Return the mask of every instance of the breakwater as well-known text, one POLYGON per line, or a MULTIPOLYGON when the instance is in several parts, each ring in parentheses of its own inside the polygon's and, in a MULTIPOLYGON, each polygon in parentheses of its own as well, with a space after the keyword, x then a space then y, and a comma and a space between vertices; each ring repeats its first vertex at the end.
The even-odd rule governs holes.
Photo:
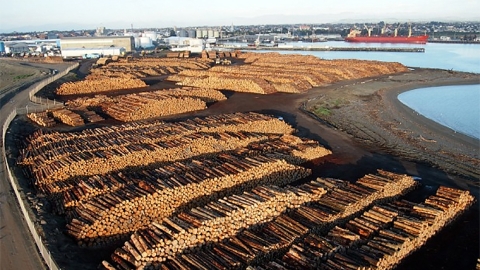
MULTIPOLYGON (((404 48, 382 47, 332 47, 328 46, 322 47, 268 47, 270 46, 247 47, 235 47, 235 49, 240 50, 260 50, 283 51, 361 51, 384 52, 415 52, 424 53, 426 48, 404 48)), ((226 47, 221 47, 224 48, 226 47)))

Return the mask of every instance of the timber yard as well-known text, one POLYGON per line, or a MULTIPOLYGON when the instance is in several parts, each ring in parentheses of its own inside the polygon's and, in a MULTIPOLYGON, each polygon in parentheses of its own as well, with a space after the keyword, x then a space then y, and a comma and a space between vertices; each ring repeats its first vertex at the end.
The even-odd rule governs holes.
MULTIPOLYGON (((409 116, 401 106, 389 104, 388 91, 407 91, 408 87, 474 83, 480 81, 480 74, 430 69, 414 69, 399 63, 349 59, 326 60, 311 55, 281 54, 278 50, 344 50, 424 53, 424 47, 324 47, 311 43, 298 47, 271 42, 262 34, 231 36, 241 40, 242 46, 223 38, 222 29, 195 31, 196 38, 173 39, 163 46, 153 31, 145 31, 144 35, 104 36, 105 29, 99 28, 95 37, 62 37, 50 44, 43 39, 41 56, 33 51, 19 53, 20 47, 31 48, 35 43, 23 45, 18 41, 8 43, 9 55, 0 59, 3 68, 11 70, 9 86, 2 85, 0 93, 2 120, 2 187, 8 200, 17 201, 19 206, 1 203, 2 213, 18 207, 18 215, 10 218, 32 235, 17 236, 36 245, 30 248, 44 268, 73 270, 82 269, 413 269, 426 258, 432 261, 430 269, 459 264, 458 256, 465 257, 460 267, 478 267, 478 158, 476 154, 439 151, 427 155, 429 145, 437 139, 412 125, 412 137, 391 124, 409 116), (334 114, 344 108, 358 110, 357 121, 351 125, 334 114), (378 110, 398 108, 392 114, 379 115, 378 110), (450 241, 446 247, 441 244, 440 238, 450 241), (442 262, 440 256, 448 257, 449 263, 442 262), (469 252, 459 249, 463 244, 469 252)), ((454 140, 473 146, 479 141, 460 136, 454 140)), ((181 35, 194 34, 187 29, 181 35)))

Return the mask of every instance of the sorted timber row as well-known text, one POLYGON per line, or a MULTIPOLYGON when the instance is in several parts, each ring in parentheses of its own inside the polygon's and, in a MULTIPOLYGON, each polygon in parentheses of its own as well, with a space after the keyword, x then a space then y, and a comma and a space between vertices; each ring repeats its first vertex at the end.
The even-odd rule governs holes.
MULTIPOLYGON (((137 234, 131 238, 132 242, 126 242, 124 248, 116 250, 112 257, 112 263, 104 261, 103 265, 107 268, 127 269, 137 267, 151 269, 215 269, 219 268, 228 269, 234 269, 269 260, 277 254, 287 250, 295 242, 300 240, 310 232, 322 230, 337 224, 342 220, 361 211, 373 203, 403 194, 415 186, 416 182, 410 177, 403 175, 399 175, 383 171, 379 171, 377 175, 370 174, 363 177, 354 184, 334 179, 317 179, 316 183, 326 189, 327 193, 319 198, 299 207, 282 213, 270 221, 265 222, 258 226, 252 226, 220 242, 199 246, 185 253, 173 257, 174 252, 167 244, 173 233, 179 233, 185 224, 175 219, 170 219, 177 227, 168 226, 166 231, 156 227, 159 230, 152 230, 153 234, 137 234), (143 243, 148 247, 153 247, 153 253, 159 255, 156 260, 151 260, 152 256, 145 260, 136 260, 143 257, 143 243), (160 247, 150 246, 153 236, 163 239, 164 246, 160 247), (138 248, 133 238, 142 242, 138 248)), ((218 226, 214 229, 220 230, 218 226)), ((174 244, 178 245, 178 241, 174 244)))
MULTIPOLYGON (((33 177, 36 186, 41 189, 46 185, 80 175, 92 175, 101 174, 131 166, 139 166, 161 161, 165 161, 188 158, 196 155, 234 149, 243 138, 236 138, 229 147, 230 134, 225 138, 215 139, 215 135, 209 140, 203 139, 200 133, 245 132, 271 134, 289 134, 293 132, 293 128, 284 122, 273 117, 254 113, 238 113, 218 116, 210 116, 203 119, 197 118, 181 122, 171 123, 156 121, 142 123, 134 122, 120 126, 95 128, 79 132, 67 133, 54 132, 48 133, 37 132, 30 139, 25 149, 21 151, 20 159, 22 164, 27 166, 28 175, 33 177), (177 157, 170 157, 173 153, 177 157)), ((249 136, 254 140, 254 136, 249 136)))
POLYGON ((335 227, 324 236, 314 234, 310 234, 302 241, 293 245, 283 257, 254 268, 258 270, 271 269, 390 269, 396 266, 407 256, 425 244, 426 241, 451 222, 471 205, 475 199, 468 192, 440 186, 435 195, 430 196, 422 203, 416 203, 404 200, 400 200, 376 206, 365 212, 359 217, 348 221, 344 227, 335 227))
POLYGON ((74 208, 73 218, 67 226, 67 232, 83 244, 102 243, 145 227, 153 221, 160 221, 188 205, 192 207, 200 205, 223 196, 252 189, 256 186, 272 184, 277 185, 284 185, 306 177, 311 173, 309 169, 287 163, 285 160, 265 155, 250 156, 224 155, 202 161, 195 159, 192 163, 178 162, 171 172, 161 167, 156 170, 146 171, 138 176, 146 181, 141 181, 136 185, 128 185, 121 189, 98 196, 74 208))
POLYGON ((38 125, 39 125, 43 127, 51 127, 55 126, 56 122, 54 118, 52 117, 50 113, 45 111, 45 112, 32 113, 28 113, 27 116, 28 118, 38 125))
POLYGON ((31 121, 40 126, 45 127, 54 127, 57 123, 56 118, 60 122, 72 126, 79 126, 85 123, 92 123, 99 122, 104 120, 104 118, 100 116, 95 112, 84 108, 77 108, 73 111, 70 109, 65 108, 60 110, 52 111, 47 111, 27 114, 27 116, 31 121))
MULTIPOLYGON (((129 185, 138 183, 142 177, 148 177, 148 175, 144 175, 143 171, 135 173, 121 172, 113 172, 106 175, 97 175, 86 178, 74 178, 64 181, 58 181, 47 186, 43 189, 47 195, 55 195, 54 198, 55 211, 61 214, 65 212, 68 208, 77 206, 83 202, 102 194, 109 193, 129 185)), ((306 161, 322 157, 330 153, 330 152, 310 141, 292 140, 293 136, 287 135, 274 139, 273 136, 267 137, 263 137, 264 141, 256 141, 248 143, 262 137, 253 133, 249 138, 248 134, 241 134, 237 133, 232 136, 227 136, 227 133, 220 134, 225 141, 217 141, 210 144, 217 145, 224 149, 228 148, 221 145, 227 142, 231 149, 245 147, 240 154, 246 156, 253 156, 261 154, 267 154, 284 160, 292 164, 298 165, 306 161), (235 139, 237 141, 236 146, 233 144, 235 139)), ((204 163, 193 159, 194 164, 187 163, 183 165, 162 163, 162 168, 172 171, 181 171, 177 166, 197 166, 204 163)), ((141 170, 148 169, 148 166, 141 166, 141 170)), ((156 164, 149 167, 156 168, 156 164)), ((136 171, 141 171, 137 167, 136 171)), ((218 155, 223 158, 226 156, 218 155)), ((210 156, 214 157, 214 153, 210 156)))
POLYGON ((115 119, 125 122, 143 120, 156 117, 172 115, 206 109, 207 107, 207 102, 215 102, 227 99, 220 91, 212 89, 185 88, 177 89, 162 90, 150 92, 143 92, 132 94, 122 95, 109 98, 103 97, 100 99, 93 98, 91 102, 88 98, 82 98, 77 101, 69 102, 69 107, 73 104, 79 104, 91 106, 99 106, 104 113, 115 119), (95 104, 95 100, 101 101, 95 104))
POLYGON ((85 124, 85 123, 81 116, 78 114, 70 110, 66 109, 59 109, 51 112, 54 119, 58 120, 60 122, 70 126, 81 126, 85 124))
POLYGON ((224 89, 241 92, 248 92, 264 94, 279 92, 299 93, 315 87, 344 80, 357 79, 409 71, 406 67, 399 63, 357 60, 325 60, 313 56, 295 55, 284 55, 277 53, 242 53, 237 56, 245 59, 245 65, 217 66, 207 70, 184 70, 177 74, 168 76, 168 80, 176 81, 178 85, 199 87, 203 88, 224 89))
POLYGON ((157 76, 175 74, 184 70, 193 69, 197 69, 201 70, 210 68, 213 60, 209 59, 201 59, 199 58, 195 59, 161 58, 143 58, 141 59, 137 59, 130 61, 120 59, 118 62, 112 62, 99 68, 92 69, 90 73, 86 78, 88 80, 95 80, 105 78, 127 78, 131 79, 136 78, 142 78, 152 76, 157 76))
POLYGON ((121 89, 141 88, 147 86, 143 81, 139 79, 119 78, 104 78, 106 79, 85 80, 73 82, 67 82, 62 84, 56 91, 56 95, 68 95, 85 94, 107 92, 114 90, 121 89))
POLYGON ((317 200, 327 191, 319 180, 297 187, 280 188, 275 186, 262 186, 256 187, 252 190, 241 195, 235 195, 210 202, 206 206, 194 208, 181 213, 173 217, 167 218, 160 223, 153 222, 146 229, 138 231, 131 235, 131 239, 121 248, 117 249, 113 258, 119 257, 135 266, 139 266, 151 261, 163 261, 187 250, 208 243, 221 241, 236 234, 241 230, 260 223, 266 222, 279 215, 288 209, 296 208, 307 202, 317 200))

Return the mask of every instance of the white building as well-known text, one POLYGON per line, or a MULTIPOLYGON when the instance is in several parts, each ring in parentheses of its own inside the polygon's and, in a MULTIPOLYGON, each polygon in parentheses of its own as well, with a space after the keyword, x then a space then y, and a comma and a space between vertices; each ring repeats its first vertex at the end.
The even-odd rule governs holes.
POLYGON ((121 56, 125 55, 126 51, 125 48, 121 47, 103 47, 99 48, 73 48, 63 49, 61 50, 61 54, 63 58, 82 58, 86 56, 84 55, 98 54, 98 55, 107 57, 108 56, 121 56))
POLYGON ((10 43, 5 43, 5 52, 8 53, 21 53, 30 52, 29 47, 27 43, 22 42, 16 43, 18 42, 8 42, 10 43))
POLYGON ((165 39, 166 43, 171 47, 170 51, 189 51, 192 53, 200 53, 205 49, 205 45, 203 40, 201 39, 190 38, 178 37, 170 37, 165 39))

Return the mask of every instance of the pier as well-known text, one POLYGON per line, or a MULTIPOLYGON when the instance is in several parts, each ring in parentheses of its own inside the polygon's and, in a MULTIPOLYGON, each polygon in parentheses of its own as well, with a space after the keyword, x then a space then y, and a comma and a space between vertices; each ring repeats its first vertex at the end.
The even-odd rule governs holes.
POLYGON ((247 47, 243 46, 241 47, 219 47, 222 48, 230 48, 238 50, 259 50, 282 51, 360 51, 383 52, 411 52, 424 53, 426 48, 415 47, 417 48, 404 48, 382 47, 332 47, 328 46, 322 47, 275 47, 269 46, 247 47))

